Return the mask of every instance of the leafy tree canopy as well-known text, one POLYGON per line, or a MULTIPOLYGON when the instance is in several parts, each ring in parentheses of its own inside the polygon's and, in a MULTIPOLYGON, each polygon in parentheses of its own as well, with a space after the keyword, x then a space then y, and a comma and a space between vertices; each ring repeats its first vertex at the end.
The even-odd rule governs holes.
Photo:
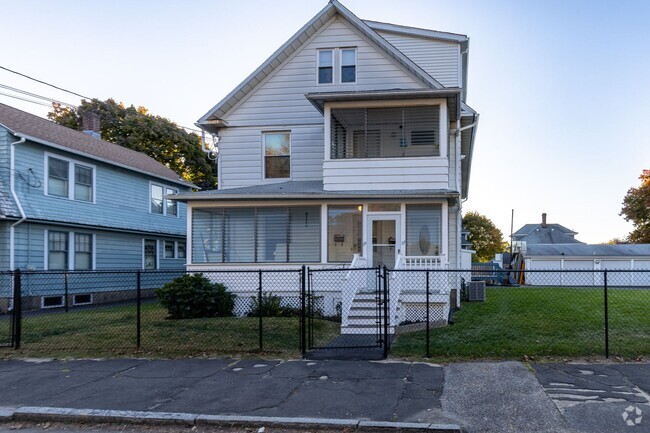
POLYGON ((502 233, 489 218, 477 212, 467 212, 463 218, 463 225, 464 229, 469 231, 468 240, 472 243, 473 248, 476 252, 475 259, 480 262, 486 262, 492 260, 495 254, 503 252, 507 248, 508 243, 504 241, 502 233))
POLYGON ((145 107, 126 106, 111 99, 104 101, 94 99, 82 101, 77 109, 54 105, 52 111, 48 114, 48 118, 61 125, 78 130, 82 130, 82 115, 89 111, 99 114, 101 122, 100 130, 102 139, 136 151, 142 152, 168 167, 203 189, 215 189, 217 180, 216 164, 208 159, 201 146, 201 138, 196 134, 187 132, 168 119, 158 116, 151 115, 145 107))
POLYGON ((629 189, 623 201, 623 206, 620 215, 624 216, 626 221, 631 221, 634 226, 633 230, 627 237, 628 242, 637 244, 644 243, 650 243, 650 170, 645 169, 639 177, 641 184, 639 187, 629 189))

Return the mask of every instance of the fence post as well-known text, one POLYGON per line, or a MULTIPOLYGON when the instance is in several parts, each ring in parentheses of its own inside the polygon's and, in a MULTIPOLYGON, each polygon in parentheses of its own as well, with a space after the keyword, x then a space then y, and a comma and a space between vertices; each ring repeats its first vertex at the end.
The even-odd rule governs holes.
POLYGON ((263 303, 262 305, 263 300, 262 293, 262 271, 260 268, 259 273, 258 290, 258 305, 259 327, 259 351, 263 350, 263 303))
POLYGON ((21 277, 21 269, 16 269, 14 273, 13 307, 13 344, 15 349, 20 349, 21 341, 22 302, 21 277))
POLYGON ((605 281, 604 291, 605 299, 605 358, 609 358, 609 306, 609 302, 607 299, 607 269, 605 269, 605 273, 604 277, 605 281))
POLYGON ((388 305, 388 269, 384 264, 383 273, 383 293, 384 303, 383 307, 384 311, 383 313, 384 318, 383 335, 383 357, 386 358, 388 357, 389 346, 388 327, 389 318, 388 305))
POLYGON ((69 275, 67 271, 65 271, 64 274, 64 302, 65 312, 69 312, 68 292, 69 294, 69 282, 68 275, 69 275))
POLYGON ((426 272, 426 358, 430 358, 430 274, 428 270, 426 272))
POLYGON ((301 334, 300 337, 300 349, 303 356, 306 354, 306 329, 305 316, 306 318, 305 309, 306 283, 306 267, 304 264, 301 268, 301 293, 300 297, 301 301, 300 327, 301 334))
POLYGON ((138 350, 141 348, 141 288, 141 272, 142 271, 138 270, 136 280, 137 281, 136 288, 136 303, 137 307, 136 322, 136 346, 138 350))

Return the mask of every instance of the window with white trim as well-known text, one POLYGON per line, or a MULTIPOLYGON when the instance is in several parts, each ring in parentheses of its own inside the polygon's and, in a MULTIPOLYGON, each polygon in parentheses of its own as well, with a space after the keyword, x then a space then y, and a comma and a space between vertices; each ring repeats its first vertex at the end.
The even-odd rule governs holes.
POLYGON ((148 270, 149 269, 158 269, 158 261, 157 244, 157 240, 145 239, 143 245, 143 268, 148 270))
POLYGON ((164 257, 172 259, 175 258, 175 242, 173 241, 164 241, 164 257))
POLYGON ((69 232, 48 231, 48 270, 68 270, 69 239, 69 232))
POLYGON ((333 63, 334 59, 333 50, 329 49, 327 50, 318 50, 318 64, 317 79, 319 84, 329 84, 333 83, 333 75, 334 67, 333 63))
POLYGON ((290 178, 290 132, 265 132, 263 135, 264 157, 264 178, 268 179, 283 178, 290 178))
POLYGON ((74 240, 75 245, 74 256, 74 270, 93 270, 93 248, 92 235, 84 233, 74 233, 74 240))
POLYGON ((180 258, 185 259, 186 257, 186 242, 184 241, 179 241, 177 244, 177 256, 180 260, 180 258))
POLYGON ((341 57, 341 71, 340 75, 341 83, 352 83, 356 82, 356 65, 357 61, 356 50, 355 48, 340 49, 341 57))
POLYGON ((165 195, 172 195, 177 193, 178 191, 174 189, 155 184, 151 184, 150 191, 150 213, 172 216, 178 216, 178 206, 175 200, 165 198, 165 195))
POLYGON ((47 195, 57 197, 66 198, 72 200, 90 202, 94 202, 94 167, 71 160, 52 156, 47 156, 47 195))

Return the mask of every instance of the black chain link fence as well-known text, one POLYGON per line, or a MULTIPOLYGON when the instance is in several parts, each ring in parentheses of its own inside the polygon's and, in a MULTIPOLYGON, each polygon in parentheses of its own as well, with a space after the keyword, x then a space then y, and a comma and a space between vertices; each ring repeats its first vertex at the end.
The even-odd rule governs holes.
POLYGON ((628 359, 650 356, 650 271, 614 270, 547 270, 476 272, 457 270, 401 271, 389 271, 391 284, 391 300, 395 313, 392 317, 397 326, 396 338, 391 350, 394 355, 405 356, 468 358, 515 358, 617 356, 628 359), (403 273, 404 281, 400 284, 392 284, 403 273), (422 320, 428 310, 429 318, 422 320))
POLYGON ((156 296, 156 290, 187 271, 0 272, 0 354, 17 353, 32 356, 199 356, 269 354, 291 357, 315 348, 389 348, 393 356, 453 358, 509 358, 617 356, 627 359, 650 356, 650 270, 492 271, 444 270, 328 269, 308 270, 304 268, 284 270, 207 270, 202 273, 210 282, 223 284, 230 293, 236 294, 230 316, 170 320, 168 311, 156 296))

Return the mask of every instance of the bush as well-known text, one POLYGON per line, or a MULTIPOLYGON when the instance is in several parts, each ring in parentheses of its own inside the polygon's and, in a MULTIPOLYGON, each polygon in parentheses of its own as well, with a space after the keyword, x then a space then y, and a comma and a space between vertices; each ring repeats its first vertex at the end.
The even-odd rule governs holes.
MULTIPOLYGON (((300 315, 300 309, 293 308, 281 305, 281 298, 271 293, 263 293, 261 301, 261 315, 267 317, 292 317, 300 315)), ((252 317, 256 317, 260 315, 260 303, 257 295, 252 297, 252 307, 248 315, 252 317)))
POLYGON ((180 319, 210 317, 224 317, 233 315, 234 303, 236 295, 227 291, 226 287, 219 283, 212 283, 201 274, 188 274, 177 278, 155 291, 160 302, 168 311, 170 319, 180 319))

